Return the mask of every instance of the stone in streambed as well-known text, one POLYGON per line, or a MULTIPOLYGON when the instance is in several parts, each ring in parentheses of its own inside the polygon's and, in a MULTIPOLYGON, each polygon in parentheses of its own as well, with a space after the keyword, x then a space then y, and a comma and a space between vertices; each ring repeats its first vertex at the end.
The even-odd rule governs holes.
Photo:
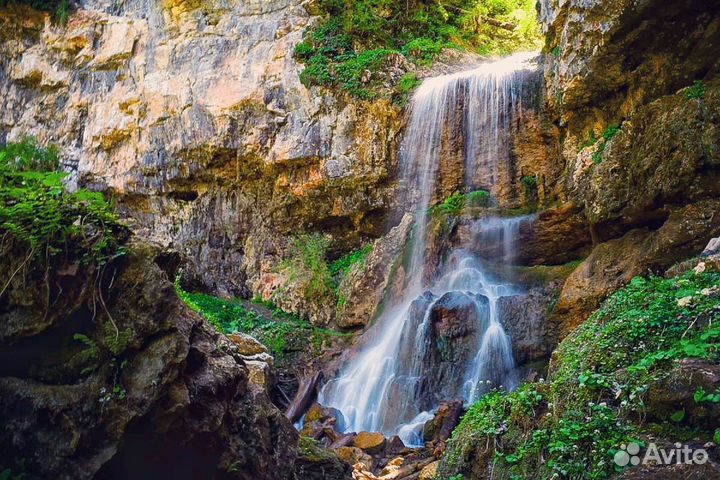
POLYGON ((382 433, 376 432, 359 432, 354 441, 354 446, 359 448, 368 453, 378 453, 386 446, 386 439, 382 433))

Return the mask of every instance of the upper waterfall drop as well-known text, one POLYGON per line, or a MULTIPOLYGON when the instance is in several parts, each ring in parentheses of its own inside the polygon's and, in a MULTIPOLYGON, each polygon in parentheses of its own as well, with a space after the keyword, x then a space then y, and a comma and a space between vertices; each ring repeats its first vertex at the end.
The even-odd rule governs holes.
MULTIPOLYGON (((319 402, 342 412, 346 431, 380 431, 387 435, 398 433, 406 444, 415 445, 422 442, 417 433, 439 402, 456 398, 470 403, 492 387, 514 388, 517 381, 510 339, 499 320, 498 298, 519 293, 519 288, 491 276, 464 244, 452 251, 439 266, 428 260, 428 208, 440 197, 438 175, 448 129, 461 132, 461 145, 456 147, 463 159, 464 189, 470 191, 481 187, 491 190, 498 180, 499 166, 509 163, 511 155, 510 143, 513 123, 523 110, 523 88, 538 71, 533 61, 537 53, 521 53, 462 72, 426 79, 413 95, 407 129, 400 149, 402 210, 415 212, 415 228, 409 254, 403 291, 363 336, 361 349, 320 392, 319 402), (450 353, 443 351, 444 334, 462 329, 462 338, 450 353), (460 312, 465 320, 463 326, 447 325, 447 311, 460 312)), ((493 217, 477 220, 474 230, 479 236, 475 241, 501 241, 504 260, 512 258, 519 224, 532 219, 528 217, 506 219, 493 217)))

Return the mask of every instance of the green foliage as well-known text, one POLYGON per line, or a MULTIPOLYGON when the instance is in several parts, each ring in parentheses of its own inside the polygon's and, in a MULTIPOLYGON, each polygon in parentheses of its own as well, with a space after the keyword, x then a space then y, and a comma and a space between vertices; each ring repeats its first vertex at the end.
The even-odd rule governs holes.
POLYGON ((708 393, 701 387, 694 393, 694 401, 697 403, 707 403, 720 404, 720 388, 715 391, 715 393, 708 393))
POLYGON ((397 85, 397 89, 400 94, 405 96, 411 93, 421 82, 418 78, 416 72, 409 72, 404 74, 397 85))
POLYGON ((458 215, 467 209, 478 208, 490 206, 491 202, 491 196, 489 192, 485 190, 478 190, 465 194, 456 193, 447 198, 440 204, 431 208, 431 213, 439 213, 451 215, 458 215))
MULTIPOLYGON (((0 150, 0 235, 26 247, 30 253, 46 259, 62 255, 69 261, 78 261, 82 264, 94 264, 103 265, 111 259, 124 253, 122 244, 127 236, 127 229, 120 224, 117 217, 100 193, 80 189, 72 193, 66 191, 62 182, 67 174, 57 171, 58 163, 57 151, 53 147, 41 148, 32 137, 17 143, 9 143, 0 150)), ((6 243, 2 245, 3 252, 8 250, 11 245, 6 243)))
POLYGON ((228 300, 201 293, 191 293, 184 291, 176 280, 175 288, 178 295, 190 308, 201 314, 219 331, 226 334, 241 332, 249 334, 256 338, 267 347, 274 356, 282 358, 293 352, 304 351, 311 347, 317 354, 325 343, 342 334, 331 330, 315 327, 311 324, 281 310, 270 302, 254 301, 270 309, 272 313, 272 318, 267 318, 259 313, 248 308, 238 299, 228 300))
MULTIPOLYGON (((326 18, 306 33, 304 40, 295 47, 295 57, 306 65, 299 78, 305 86, 315 85, 341 89, 358 98, 376 99, 386 85, 387 79, 376 73, 383 70, 389 55, 402 55, 419 66, 428 66, 444 48, 467 48, 485 54, 505 54, 519 49, 539 46, 540 33, 533 0, 450 0, 442 3, 417 0, 323 0, 318 3, 326 18), (518 25, 512 32, 486 22, 486 18, 518 25)), ((393 94, 403 97, 418 83, 404 77, 395 87, 393 94)))
POLYGON ((527 188, 536 188, 537 186, 537 177, 535 176, 523 176, 521 179, 521 183, 527 188))
POLYGON ((40 11, 52 13, 54 22, 61 25, 65 25, 68 19, 70 7, 69 0, 0 0, 0 7, 4 7, 10 4, 15 3, 28 5, 32 8, 40 11))
POLYGON ((692 99, 699 100, 705 97, 706 91, 706 85, 702 80, 698 80, 693 83, 694 84, 686 89, 685 95, 687 99, 692 99))
POLYGON ((455 45, 446 41, 429 39, 431 38, 420 37, 412 40, 402 47, 401 51, 404 56, 420 65, 429 66, 438 54, 445 48, 453 48, 455 45))
MULTIPOLYGON (((664 422, 654 423, 648 417, 644 398, 651 385, 671 374, 674 359, 693 357, 716 362, 720 359, 720 327, 712 323, 720 308, 720 298, 717 287, 720 283, 720 273, 707 272, 699 274, 691 273, 675 278, 636 278, 605 301, 600 309, 561 343, 554 355, 554 367, 550 381, 525 384, 510 394, 494 392, 485 396, 469 410, 454 433, 440 469, 443 477, 471 471, 468 460, 486 452, 495 457, 495 468, 502 478, 504 471, 511 478, 608 478, 617 471, 612 458, 620 444, 630 441, 640 442, 636 437, 664 429, 681 435, 686 414, 684 409, 673 412, 664 422)), ((694 393, 696 402, 720 402, 720 392, 709 394, 701 389, 694 393)), ((693 430, 692 436, 703 435, 710 439, 718 432, 693 430)))
POLYGON ((96 342, 83 334, 77 333, 73 335, 73 340, 77 341, 84 345, 85 348, 77 355, 73 358, 73 362, 79 365, 83 365, 81 372, 82 375, 88 374, 96 368, 100 355, 100 351, 96 342))
POLYGON ((591 133, 589 142, 592 142, 588 145, 587 143, 583 146, 589 146, 595 144, 597 145, 595 151, 592 155, 593 163, 597 164, 601 163, 603 154, 608 142, 620 131, 620 126, 617 124, 610 124, 605 130, 602 135, 599 141, 595 139, 594 134, 591 133))
POLYGON ((334 297, 334 284, 330 268, 325 258, 329 243, 328 237, 318 234, 303 234, 294 239, 290 248, 290 257, 280 263, 280 271, 286 275, 288 283, 300 286, 305 298, 313 300, 320 300, 334 297))
POLYGON ((342 276, 346 275, 352 266, 356 264, 364 264, 367 257, 373 248, 373 244, 367 244, 361 248, 347 254, 335 261, 330 266, 330 272, 333 277, 342 276))

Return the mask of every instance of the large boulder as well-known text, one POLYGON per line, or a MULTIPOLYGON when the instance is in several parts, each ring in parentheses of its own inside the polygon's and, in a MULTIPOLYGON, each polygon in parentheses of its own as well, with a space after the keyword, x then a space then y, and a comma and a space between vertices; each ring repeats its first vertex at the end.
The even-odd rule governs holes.
MULTIPOLYGON (((183 479, 224 476, 242 479, 293 479, 292 465, 296 457, 297 434, 288 420, 272 404, 265 389, 249 380, 250 373, 236 347, 180 301, 163 271, 154 263, 154 251, 135 245, 128 254, 98 272, 52 266, 47 280, 44 267, 32 264, 24 278, 13 277, 0 305, 0 455, 4 467, 33 477, 58 479, 164 477, 183 479), (47 298, 60 300, 48 306, 47 298)), ((9 278, 23 258, 4 257, 0 265, 0 277, 9 278)))

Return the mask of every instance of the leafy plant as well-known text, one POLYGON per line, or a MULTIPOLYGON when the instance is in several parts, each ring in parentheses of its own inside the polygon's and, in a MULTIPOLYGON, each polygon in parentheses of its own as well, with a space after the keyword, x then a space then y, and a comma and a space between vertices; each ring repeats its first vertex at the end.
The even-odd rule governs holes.
POLYGON ((33 257, 48 259, 59 257, 68 262, 77 262, 83 265, 102 265, 125 252, 123 245, 129 233, 100 193, 79 189, 71 193, 66 191, 62 181, 67 175, 57 170, 59 162, 56 148, 52 147, 43 148, 32 138, 27 138, 17 143, 9 143, 0 149, 0 232, 5 240, 0 246, 4 254, 15 248, 24 248, 28 252, 24 265, 33 257))
POLYGON ((255 299, 254 302, 261 304, 271 310, 272 318, 268 318, 244 306, 239 299, 228 300, 201 293, 192 293, 184 291, 179 284, 179 279, 176 279, 175 288, 178 295, 190 308, 204 316, 218 331, 228 334, 239 332, 250 334, 266 345, 271 353, 281 359, 294 352, 307 350, 311 347, 314 352, 319 352, 323 345, 332 338, 344 335, 331 330, 316 327, 298 317, 282 311, 270 302, 255 299))
POLYGON ((466 194, 456 193, 447 198, 440 204, 432 208, 432 211, 452 215, 459 215, 467 208, 475 208, 486 207, 491 204, 491 196, 489 192, 485 190, 477 190, 466 194))
POLYGON ((706 393, 704 389, 701 387, 696 390, 694 397, 694 401, 697 403, 709 403, 720 404, 720 388, 715 391, 715 393, 706 393))
POLYGON ((620 129, 619 125, 615 124, 610 124, 605 130, 602 135, 600 140, 592 142, 597 145, 595 151, 592 156, 592 159, 595 164, 599 164, 602 160, 602 156, 606 147, 608 142, 618 133, 620 129))
MULTIPOLYGON (((720 308, 720 300, 714 287, 720 283, 720 272, 689 273, 676 278, 636 277, 624 288, 610 296, 592 316, 562 342, 554 354, 554 365, 549 382, 540 381, 526 384, 508 395, 496 391, 486 395, 466 413, 451 439, 439 470, 443 478, 472 471, 468 460, 488 453, 495 457, 494 471, 502 478, 579 478, 598 479, 610 477, 617 470, 612 458, 620 444, 632 441, 640 444, 639 436, 666 428, 678 439, 688 430, 693 438, 701 434, 709 439, 720 435, 717 431, 690 430, 685 410, 678 410, 658 424, 646 417, 645 396, 651 385, 671 374, 674 359, 693 357, 715 362, 720 361, 720 327, 712 322, 720 308)), ((710 394, 699 388, 695 393, 696 402, 713 402, 720 399, 720 391, 710 394)))
POLYGON ((687 99, 692 99, 699 100, 705 97, 706 91, 706 85, 702 80, 698 80, 693 83, 694 84, 686 89, 685 95, 687 99))

